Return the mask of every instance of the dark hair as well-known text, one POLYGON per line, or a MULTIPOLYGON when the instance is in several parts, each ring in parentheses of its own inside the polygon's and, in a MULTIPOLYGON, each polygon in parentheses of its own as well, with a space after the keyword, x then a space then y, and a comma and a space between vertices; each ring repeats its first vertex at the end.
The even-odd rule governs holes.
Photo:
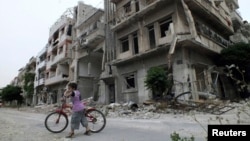
POLYGON ((77 84, 73 82, 72 82, 68 84, 68 86, 74 89, 77 89, 77 84))

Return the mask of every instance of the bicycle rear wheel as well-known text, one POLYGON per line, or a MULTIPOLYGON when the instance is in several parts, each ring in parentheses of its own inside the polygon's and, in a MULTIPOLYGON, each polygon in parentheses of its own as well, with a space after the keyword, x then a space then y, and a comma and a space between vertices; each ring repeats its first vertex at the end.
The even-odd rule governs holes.
POLYGON ((91 109, 93 110, 87 110, 85 114, 88 121, 88 124, 91 132, 96 133, 97 133, 103 130, 106 125, 106 119, 103 113, 100 111, 96 109, 91 109))
POLYGON ((67 128, 68 124, 68 119, 66 115, 58 113, 59 112, 53 112, 49 114, 46 118, 44 123, 47 130, 53 133, 59 133, 63 131, 67 128))

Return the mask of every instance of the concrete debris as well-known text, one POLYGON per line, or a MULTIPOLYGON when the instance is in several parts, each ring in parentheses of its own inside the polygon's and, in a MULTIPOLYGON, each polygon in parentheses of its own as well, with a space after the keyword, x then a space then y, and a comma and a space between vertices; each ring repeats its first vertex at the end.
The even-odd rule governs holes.
MULTIPOLYGON (((244 114, 245 118, 249 120, 250 114, 250 100, 246 100, 237 102, 222 101, 218 100, 216 102, 207 104, 199 105, 198 107, 178 106, 172 104, 174 103, 168 102, 162 102, 150 101, 144 102, 141 104, 137 104, 133 102, 119 103, 112 103, 108 105, 102 105, 96 104, 95 107, 104 113, 105 116, 109 118, 117 118, 140 119, 158 119, 162 117, 162 116, 173 115, 180 115, 192 113, 199 113, 219 115, 223 114, 227 112, 231 112, 236 115, 237 114, 244 114)), ((30 112, 48 113, 54 110, 59 105, 55 104, 51 104, 49 105, 43 105, 35 106, 30 112)), ((23 109, 27 108, 31 109, 31 107, 22 107, 20 110, 25 110, 23 109)))

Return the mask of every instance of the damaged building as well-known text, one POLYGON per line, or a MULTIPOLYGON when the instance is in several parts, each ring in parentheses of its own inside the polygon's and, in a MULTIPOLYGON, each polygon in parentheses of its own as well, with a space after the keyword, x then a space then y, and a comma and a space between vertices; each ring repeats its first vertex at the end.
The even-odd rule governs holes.
POLYGON ((72 33, 72 29, 74 22, 72 12, 71 14, 72 9, 68 9, 54 24, 50 29, 48 41, 48 45, 46 57, 46 63, 45 84, 46 90, 48 94, 48 99, 50 99, 51 100, 46 103, 54 103, 58 102, 58 99, 60 99, 64 91, 64 89, 70 78, 69 77, 70 71, 71 57, 71 47, 73 38, 72 33))
MULTIPOLYGON (((216 95, 222 98, 231 95, 234 91, 229 83, 222 77, 220 77, 220 73, 217 69, 217 59, 221 50, 228 47, 233 43, 229 38, 235 33, 236 23, 242 24, 242 18, 237 14, 238 0, 218 1, 220 0, 105 0, 105 16, 108 26, 106 30, 105 66, 105 70, 102 74, 101 78, 103 81, 106 94, 104 99, 106 103, 113 102, 122 102, 133 101, 141 103, 145 100, 152 98, 152 92, 145 87, 144 81, 148 70, 153 67, 160 66, 172 73, 175 88, 173 92, 177 95, 182 92, 190 90, 195 91, 207 91, 214 89, 216 95)), ((199 95, 193 95, 195 99, 199 100, 199 95)))
MULTIPOLYGON (((243 21, 237 10, 239 7, 238 0, 229 0, 225 1, 219 0, 104 0, 104 10, 93 7, 82 2, 78 2, 77 6, 68 9, 54 25, 50 29, 48 41, 48 48, 37 56, 40 57, 46 54, 46 63, 37 68, 35 84, 35 96, 47 103, 56 103, 61 96, 67 83, 73 81, 78 83, 78 87, 82 94, 83 98, 92 97, 99 102, 105 104, 117 102, 127 102, 132 101, 137 103, 141 103, 146 100, 153 98, 154 91, 147 89, 144 82, 149 69, 153 67, 161 67, 172 76, 174 85, 170 92, 176 95, 182 92, 191 90, 204 92, 207 91, 221 98, 231 98, 235 96, 235 91, 225 75, 221 75, 221 72, 217 65, 219 55, 221 50, 228 47, 234 43, 240 42, 244 42, 248 43, 250 38, 249 24, 243 21), (46 93, 46 100, 38 93, 46 93)), ((197 94, 192 96, 199 101, 199 95, 197 94)), ((40 100, 35 100, 36 104, 40 100)))
POLYGON ((105 41, 105 35, 104 12, 102 9, 98 9, 86 4, 82 2, 78 2, 78 5, 74 8, 75 18, 76 23, 74 27, 75 31, 74 33, 75 41, 72 47, 72 62, 70 66, 71 74, 74 78, 70 81, 78 82, 78 88, 82 93, 82 97, 85 98, 93 96, 97 101, 99 89, 99 78, 102 71, 103 61, 102 63, 103 57, 103 49, 105 44, 104 39, 105 41))

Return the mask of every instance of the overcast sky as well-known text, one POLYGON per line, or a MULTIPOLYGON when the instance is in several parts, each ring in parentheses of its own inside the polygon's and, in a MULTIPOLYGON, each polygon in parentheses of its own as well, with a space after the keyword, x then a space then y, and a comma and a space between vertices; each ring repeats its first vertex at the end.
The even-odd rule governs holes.
MULTIPOLYGON (((49 29, 56 21, 66 10, 66 9, 71 7, 76 6, 79 0, 0 0, 0 65, 0 88, 4 87, 12 81, 18 74, 18 70, 26 65, 29 61, 29 60, 33 55, 35 58, 38 53, 46 44, 48 39, 49 33, 49 29)), ((238 0, 240 7, 239 11, 244 20, 250 21, 250 0, 238 0)), ((103 0, 82 0, 84 3, 89 4, 95 7, 99 8, 103 8, 103 0)))

